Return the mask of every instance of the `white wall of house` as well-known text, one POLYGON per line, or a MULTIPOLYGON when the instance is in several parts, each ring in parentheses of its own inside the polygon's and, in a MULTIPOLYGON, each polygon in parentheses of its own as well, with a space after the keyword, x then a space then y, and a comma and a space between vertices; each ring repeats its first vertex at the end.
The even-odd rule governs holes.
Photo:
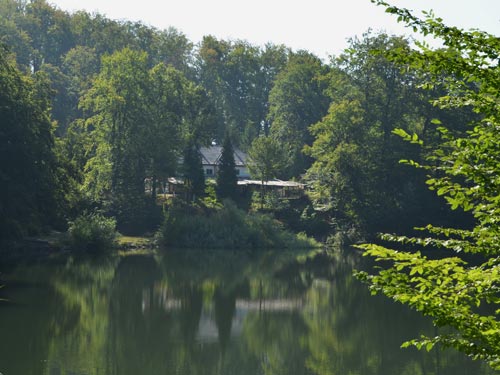
POLYGON ((236 168, 237 172, 237 175, 239 179, 246 179, 250 177, 250 174, 247 168, 243 166, 237 166, 236 168))
MULTIPOLYGON (((205 177, 208 178, 215 178, 217 174, 218 170, 218 166, 210 165, 203 165, 204 173, 205 177)), ((250 178, 250 174, 247 168, 243 166, 236 166, 236 170, 237 176, 240 179, 246 179, 250 178)))

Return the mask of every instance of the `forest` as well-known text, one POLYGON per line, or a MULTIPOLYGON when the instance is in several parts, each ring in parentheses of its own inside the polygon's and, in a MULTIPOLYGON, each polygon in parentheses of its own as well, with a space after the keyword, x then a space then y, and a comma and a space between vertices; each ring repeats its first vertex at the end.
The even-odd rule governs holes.
POLYGON ((293 51, 283 45, 254 46, 242 40, 220 40, 208 35, 196 46, 175 28, 162 30, 140 23, 112 20, 100 15, 80 11, 70 14, 41 1, 1 0, 0 8, 2 112, 0 238, 18 238, 52 229, 63 230, 83 212, 101 212, 116 219, 118 227, 124 233, 141 234, 156 229, 163 218, 155 201, 156 187, 169 176, 186 176, 187 190, 194 189, 203 197, 205 188, 196 183, 197 161, 196 148, 212 144, 222 144, 226 136, 233 145, 256 157, 255 177, 265 166, 265 180, 277 178, 304 182, 308 186, 307 202, 295 210, 296 221, 308 221, 296 227, 325 239, 340 234, 351 243, 384 231, 408 231, 431 220, 446 223, 449 217, 447 206, 426 188, 422 171, 397 163, 401 159, 421 160, 444 141, 435 123, 447 123, 454 134, 462 134, 477 115, 467 108, 456 110, 438 108, 430 102, 443 89, 424 90, 425 77, 408 63, 401 64, 390 59, 388 55, 411 49, 411 42, 403 37, 370 32, 349 41, 349 48, 326 63, 307 51, 293 51), (427 144, 425 148, 406 142, 393 132, 396 128, 415 134, 427 144), (153 181, 153 192, 149 198, 144 194, 146 178, 153 181), (178 163, 183 158, 191 162, 191 166, 178 163))
MULTIPOLYGON (((405 345, 429 350, 435 346, 454 348, 497 369, 500 365, 500 327, 498 319, 500 273, 499 242, 499 136, 500 38, 477 30, 467 31, 445 25, 430 12, 422 19, 380 0, 371 0, 416 31, 442 39, 444 47, 436 49, 404 37, 369 31, 360 38, 353 37, 344 51, 326 62, 306 50, 295 51, 283 45, 256 46, 242 40, 220 40, 207 34, 198 45, 174 28, 162 30, 140 23, 112 20, 98 14, 64 12, 44 1, 0 0, 0 240, 15 240, 54 230, 76 233, 92 221, 98 228, 116 228, 123 234, 145 235, 158 231, 159 241, 168 247, 182 245, 175 240, 185 237, 185 243, 198 244, 211 234, 216 221, 228 247, 243 248, 248 245, 278 247, 290 244, 290 238, 276 232, 283 228, 312 237, 334 244, 356 243, 366 255, 389 265, 380 269, 357 272, 356 276, 367 284, 373 294, 383 294, 430 317, 436 327, 452 327, 433 336, 408 341, 405 345), (283 203, 263 194, 250 202, 235 193, 236 180, 233 153, 235 147, 249 153, 253 178, 267 182, 273 178, 304 183, 307 194, 298 203, 283 203), (200 171, 200 146, 222 145, 221 168, 215 187, 206 183, 200 171), (158 187, 171 176, 183 176, 186 199, 165 204, 157 198, 158 187), (247 236, 240 243, 232 239, 238 229, 247 236), (447 251, 446 255, 429 254, 429 249, 447 251)), ((214 236, 213 245, 221 244, 221 237, 214 236)))

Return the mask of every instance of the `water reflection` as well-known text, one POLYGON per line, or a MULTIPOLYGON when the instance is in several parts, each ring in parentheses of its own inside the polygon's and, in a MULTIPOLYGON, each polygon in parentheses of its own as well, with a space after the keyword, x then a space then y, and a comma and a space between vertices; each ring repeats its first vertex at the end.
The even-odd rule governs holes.
POLYGON ((49 264, 19 267, 2 275, 8 285, 0 296, 11 300, 0 304, 0 372, 6 375, 43 375, 214 374, 374 374, 432 374, 437 375, 494 374, 484 364, 470 361, 455 352, 421 352, 399 349, 400 343, 423 332, 434 333, 428 322, 412 312, 383 298, 370 297, 368 291, 352 275, 352 267, 361 261, 354 252, 339 252, 332 256, 303 257, 295 253, 271 252, 257 254, 191 251, 150 256, 141 255, 110 259, 69 261, 64 264, 49 264))

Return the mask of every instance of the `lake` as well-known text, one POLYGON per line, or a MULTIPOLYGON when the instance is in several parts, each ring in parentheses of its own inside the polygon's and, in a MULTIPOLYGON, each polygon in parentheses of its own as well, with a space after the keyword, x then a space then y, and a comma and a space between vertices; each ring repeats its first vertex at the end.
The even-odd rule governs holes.
POLYGON ((0 301, 0 373, 7 375, 100 375, 214 374, 353 375, 472 375, 495 374, 485 364, 473 361, 454 351, 421 351, 399 348, 402 342, 425 333, 434 336, 436 328, 418 314, 383 297, 372 297, 365 286, 352 276, 353 268, 364 269, 368 266, 356 250, 342 250, 328 255, 288 252, 243 252, 185 251, 86 259, 67 258, 21 265, 2 267, 0 297, 8 301, 0 301))

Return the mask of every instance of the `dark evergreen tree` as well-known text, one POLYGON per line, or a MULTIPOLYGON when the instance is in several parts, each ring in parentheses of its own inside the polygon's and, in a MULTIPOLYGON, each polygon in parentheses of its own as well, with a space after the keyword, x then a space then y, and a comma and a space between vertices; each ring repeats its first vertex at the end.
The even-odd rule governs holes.
POLYGON ((184 168, 183 174, 185 179, 184 183, 187 189, 188 195, 188 200, 193 200, 204 195, 205 187, 205 181, 201 157, 199 149, 194 142, 190 142, 185 148, 184 151, 183 170, 184 168))
POLYGON ((217 185, 216 192, 219 199, 229 198, 235 200, 237 192, 237 176, 234 157, 234 151, 230 136, 226 134, 223 142, 220 160, 219 163, 217 177, 217 185))

